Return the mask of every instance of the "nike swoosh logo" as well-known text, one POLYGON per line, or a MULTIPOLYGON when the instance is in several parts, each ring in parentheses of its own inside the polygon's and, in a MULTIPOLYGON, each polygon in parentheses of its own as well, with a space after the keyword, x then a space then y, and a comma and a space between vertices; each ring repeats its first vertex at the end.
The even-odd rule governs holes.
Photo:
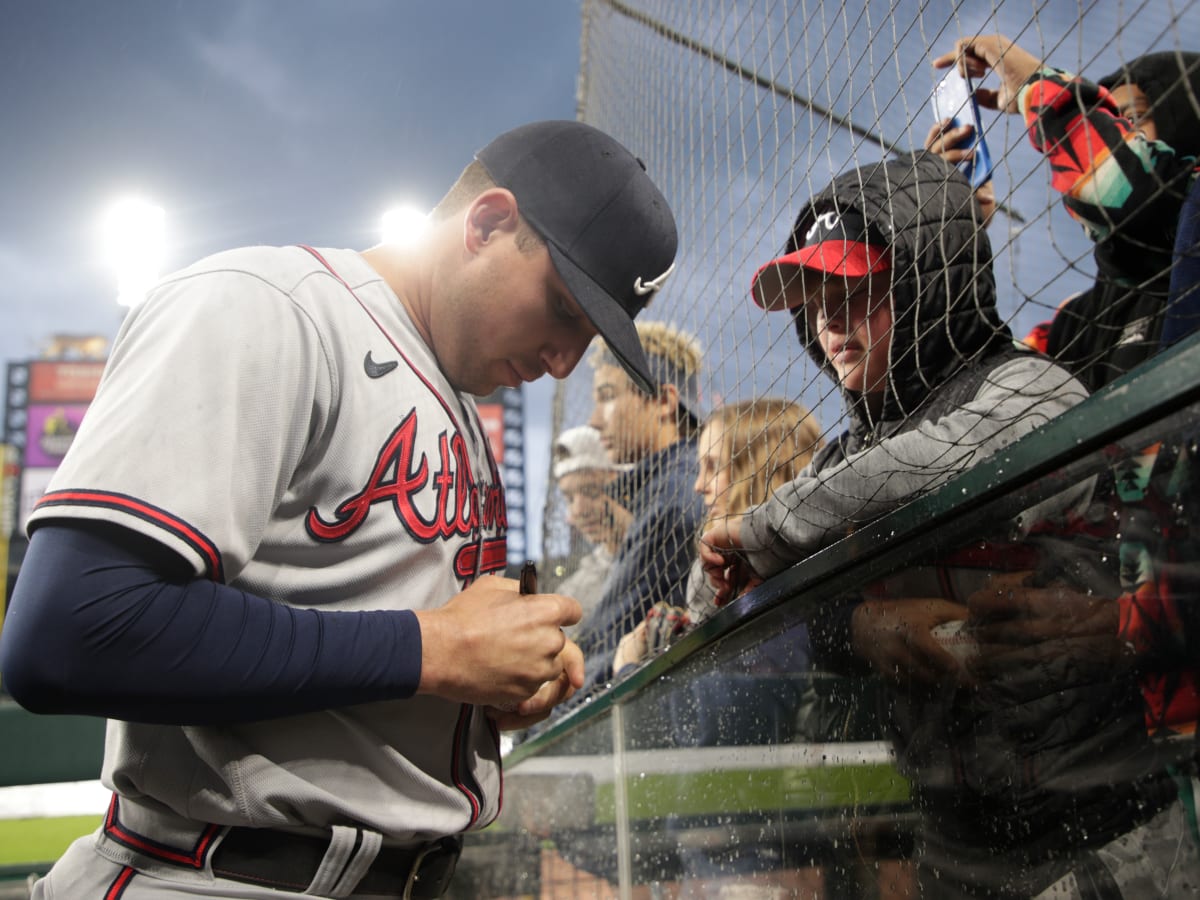
POLYGON ((389 373, 398 367, 398 362, 394 360, 381 363, 374 361, 369 350, 364 359, 364 368, 365 372, 369 378, 376 379, 381 377, 389 373))

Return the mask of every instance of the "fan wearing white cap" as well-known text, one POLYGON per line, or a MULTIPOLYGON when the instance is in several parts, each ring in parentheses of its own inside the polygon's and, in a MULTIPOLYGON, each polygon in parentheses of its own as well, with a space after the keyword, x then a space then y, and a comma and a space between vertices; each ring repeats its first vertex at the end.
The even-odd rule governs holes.
POLYGON ((603 447, 598 430, 587 425, 565 430, 555 441, 552 450, 553 474, 566 506, 566 521, 591 544, 591 550, 581 557, 572 572, 555 587, 556 592, 576 599, 584 610, 579 624, 564 629, 570 637, 586 625, 590 613, 599 602, 603 587, 629 521, 628 511, 616 503, 611 493, 612 482, 628 467, 614 464, 603 447))

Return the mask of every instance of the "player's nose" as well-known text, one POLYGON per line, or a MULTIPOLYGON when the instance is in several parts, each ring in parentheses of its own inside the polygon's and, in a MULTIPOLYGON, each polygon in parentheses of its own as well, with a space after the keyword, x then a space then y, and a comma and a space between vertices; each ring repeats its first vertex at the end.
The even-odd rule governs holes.
POLYGON ((589 338, 561 342, 545 348, 541 355, 541 362, 546 371, 553 377, 557 379, 566 378, 574 369, 582 358, 590 341, 589 338))

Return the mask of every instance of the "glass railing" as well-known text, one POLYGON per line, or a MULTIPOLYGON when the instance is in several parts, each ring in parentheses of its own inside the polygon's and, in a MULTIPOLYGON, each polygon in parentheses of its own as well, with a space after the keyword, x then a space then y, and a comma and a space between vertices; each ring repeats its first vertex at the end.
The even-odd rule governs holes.
POLYGON ((1181 345, 931 494, 867 526, 750 592, 586 704, 521 741, 507 756, 504 811, 495 826, 469 839, 456 886, 466 896, 886 896, 911 890, 919 878, 925 897, 980 888, 1028 897, 1100 860, 1129 896, 1141 896, 1181 846, 1195 853, 1195 738, 1200 562, 1200 343, 1181 345), (949 616, 966 622, 939 630, 942 657, 907 637, 949 616), (1123 841, 1140 849, 1126 858, 1104 854, 1123 841))

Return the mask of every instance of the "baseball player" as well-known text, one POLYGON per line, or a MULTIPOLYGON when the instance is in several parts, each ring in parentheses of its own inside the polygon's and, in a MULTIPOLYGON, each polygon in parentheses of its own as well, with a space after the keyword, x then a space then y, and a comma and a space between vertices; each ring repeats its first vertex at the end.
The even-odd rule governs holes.
POLYGON ((560 630, 580 618, 576 601, 557 595, 519 596, 516 582, 496 576, 506 562, 504 492, 471 396, 572 370, 597 332, 605 337, 638 384, 651 382, 632 319, 661 285, 677 248, 672 215, 639 161, 609 136, 579 122, 539 122, 506 132, 481 150, 433 213, 418 247, 380 246, 364 252, 302 247, 241 249, 216 255, 165 279, 122 325, 98 393, 70 452, 29 521, 30 543, 0 644, 0 665, 12 696, 35 712, 96 714, 110 718, 102 778, 114 795, 99 831, 75 843, 33 892, 39 898, 279 897, 281 891, 321 896, 439 897, 452 874, 462 832, 486 826, 500 811, 499 728, 532 725, 583 683, 583 657, 560 630))

